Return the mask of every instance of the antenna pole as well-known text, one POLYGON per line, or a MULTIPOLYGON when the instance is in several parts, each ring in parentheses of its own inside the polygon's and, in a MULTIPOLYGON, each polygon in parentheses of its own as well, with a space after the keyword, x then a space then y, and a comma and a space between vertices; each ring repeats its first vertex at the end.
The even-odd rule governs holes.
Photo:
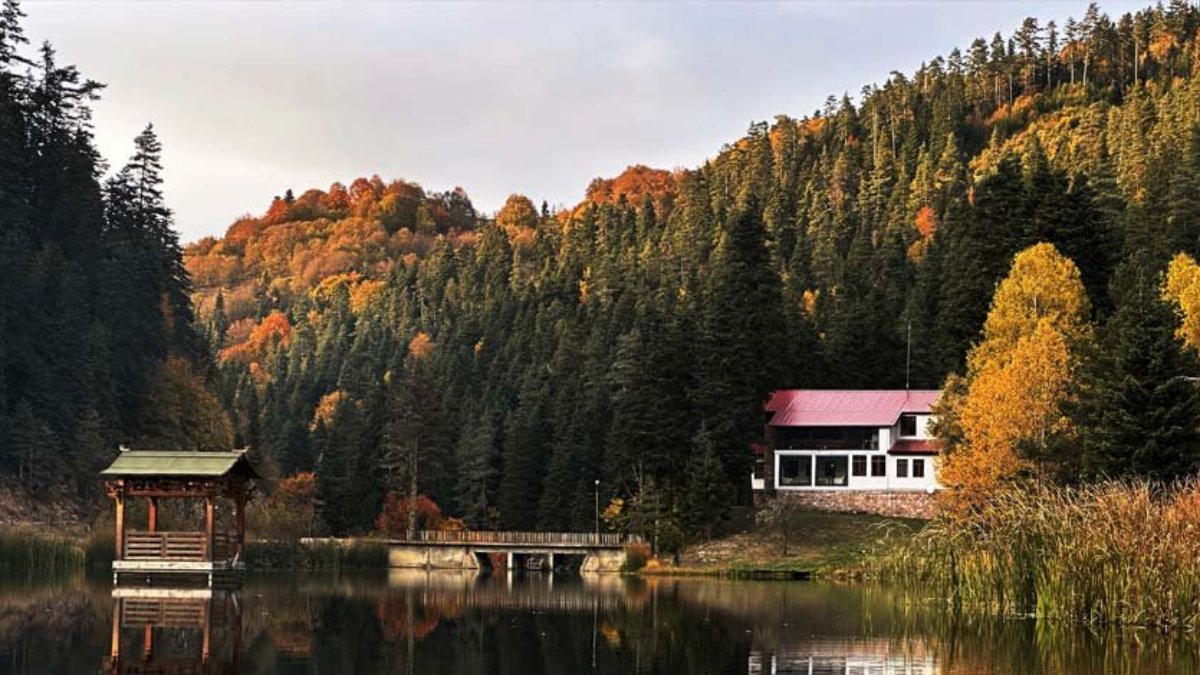
POLYGON ((910 387, 910 377, 911 355, 911 319, 907 323, 906 355, 906 382, 905 386, 906 392, 910 387))

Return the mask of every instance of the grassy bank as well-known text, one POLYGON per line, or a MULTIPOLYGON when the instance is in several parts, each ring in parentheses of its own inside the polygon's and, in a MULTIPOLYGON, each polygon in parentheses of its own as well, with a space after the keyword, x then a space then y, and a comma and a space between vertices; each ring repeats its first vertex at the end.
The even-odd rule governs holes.
POLYGON ((682 552, 677 563, 665 560, 653 561, 638 573, 648 575, 700 575, 738 577, 770 577, 793 578, 804 577, 849 578, 861 576, 871 569, 869 563, 885 550, 911 537, 924 526, 924 521, 883 517, 874 515, 833 513, 814 511, 797 511, 789 516, 787 532, 775 527, 755 527, 746 532, 689 547, 682 552))
POLYGON ((1144 483, 1114 482, 1077 489, 1035 484, 1007 489, 975 512, 939 518, 876 564, 881 575, 923 589, 955 607, 998 614, 1034 616, 1100 625, 1134 625, 1193 629, 1200 626, 1200 485, 1192 484, 1157 490, 1144 483))

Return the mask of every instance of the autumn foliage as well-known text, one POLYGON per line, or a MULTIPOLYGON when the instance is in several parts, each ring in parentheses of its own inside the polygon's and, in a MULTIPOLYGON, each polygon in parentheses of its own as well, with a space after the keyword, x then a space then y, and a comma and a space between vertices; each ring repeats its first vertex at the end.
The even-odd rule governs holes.
POLYGON ((983 330, 983 339, 969 352, 967 378, 959 385, 947 387, 943 426, 954 430, 943 435, 953 440, 941 466, 940 479, 953 489, 951 497, 971 504, 983 499, 1008 479, 1031 466, 1031 458, 1043 459, 1053 439, 1070 433, 1070 423, 1063 410, 1078 363, 1079 350, 1091 337, 1088 300, 1077 268, 1051 245, 1043 242, 1018 253, 1007 276, 998 287, 983 330))
POLYGON ((293 539, 320 534, 323 528, 317 513, 317 482, 314 472, 302 472, 279 480, 273 492, 266 498, 252 503, 249 522, 252 533, 259 537, 293 539))
POLYGON ((1193 350, 1200 350, 1200 267, 1193 258, 1185 253, 1180 253, 1173 259, 1168 268, 1164 290, 1164 297, 1176 305, 1181 315, 1181 324, 1178 330, 1178 337, 1193 350))
POLYGON ((675 178, 670 171, 655 169, 640 164, 629 167, 616 177, 610 179, 596 178, 588 185, 585 202, 595 204, 614 204, 623 199, 632 205, 640 204, 647 196, 662 211, 669 207, 670 201, 674 197, 676 190, 675 178))
MULTIPOLYGON (((408 520, 412 501, 408 497, 389 492, 384 501, 383 507, 376 522, 377 529, 383 534, 393 537, 402 537, 407 534, 408 520)), ((444 516, 439 506, 425 495, 418 495, 416 499, 416 526, 418 530, 449 531, 460 531, 466 529, 461 520, 444 516)))
POLYGON ((276 344, 286 347, 290 340, 292 327, 286 315, 280 312, 273 312, 263 319, 258 325, 253 328, 245 341, 222 350, 217 357, 222 361, 236 360, 247 363, 259 359, 269 345, 276 344))

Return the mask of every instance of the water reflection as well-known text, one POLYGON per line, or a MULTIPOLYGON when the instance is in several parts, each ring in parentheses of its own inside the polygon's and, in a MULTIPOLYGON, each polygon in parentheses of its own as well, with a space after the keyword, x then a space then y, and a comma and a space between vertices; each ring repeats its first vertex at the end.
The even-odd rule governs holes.
POLYGON ((105 673, 112 674, 156 673, 164 675, 183 675, 195 673, 237 673, 239 669, 242 631, 240 592, 205 589, 114 588, 112 594, 110 654, 105 673))
POLYGON ((113 594, 102 580, 92 583, 80 579, 54 585, 0 584, 0 673, 234 673, 259 674, 327 673, 603 673, 730 673, 964 675, 987 673, 1192 673, 1200 667, 1195 639, 1140 631, 1089 631, 1021 620, 981 620, 934 611, 902 593, 883 588, 794 582, 742 582, 702 579, 630 579, 611 576, 586 578, 541 574, 489 576, 399 571, 363 576, 279 574, 249 577, 242 591, 205 597, 155 596, 146 591, 113 594))

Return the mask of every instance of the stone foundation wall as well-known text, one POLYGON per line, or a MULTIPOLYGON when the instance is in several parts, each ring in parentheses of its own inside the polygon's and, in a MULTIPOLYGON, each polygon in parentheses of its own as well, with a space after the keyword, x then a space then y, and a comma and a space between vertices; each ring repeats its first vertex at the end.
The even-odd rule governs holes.
POLYGON ((835 512, 876 514, 885 516, 911 518, 932 518, 935 512, 934 495, 923 491, 901 491, 893 492, 860 490, 800 491, 777 490, 774 498, 788 500, 792 503, 816 510, 835 512))

